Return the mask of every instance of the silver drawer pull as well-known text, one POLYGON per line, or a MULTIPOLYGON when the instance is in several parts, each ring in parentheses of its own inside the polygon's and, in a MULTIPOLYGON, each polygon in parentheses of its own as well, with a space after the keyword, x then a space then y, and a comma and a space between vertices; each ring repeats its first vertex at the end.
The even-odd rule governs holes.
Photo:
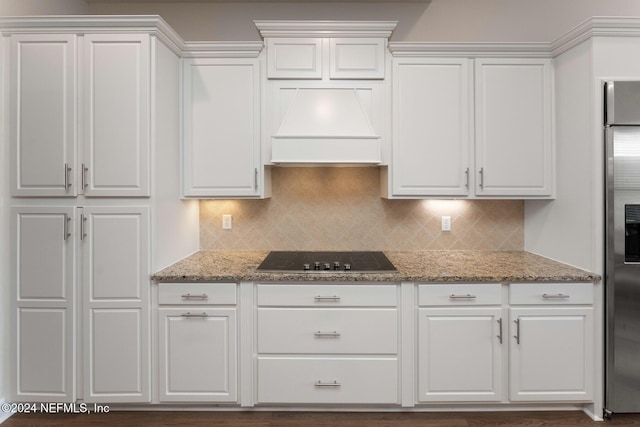
POLYGON ((199 299, 204 300, 208 299, 208 295, 206 293, 194 295, 187 293, 180 296, 184 299, 199 299))
POLYGON ((329 301, 333 301, 335 302, 340 301, 341 298, 340 297, 336 295, 330 296, 323 296, 319 295, 314 297, 314 300, 318 302, 329 301))
POLYGON ((451 299, 475 299, 478 297, 475 295, 468 294, 464 295, 460 295, 452 294, 448 297, 451 299))
POLYGON ((327 332, 318 331, 314 333, 314 336, 318 338, 337 338, 341 336, 341 335, 338 331, 327 332))
POLYGON ((547 294, 545 293, 541 296, 545 299, 565 299, 570 298, 570 295, 560 293, 556 294, 547 294))
POLYGON ((185 313, 181 314, 182 317, 189 318, 207 318, 208 316, 206 312, 204 312, 200 314, 193 314, 190 312, 185 313))
POLYGON ((333 382, 323 382, 319 380, 313 385, 316 387, 341 387, 341 384, 334 380, 333 382))

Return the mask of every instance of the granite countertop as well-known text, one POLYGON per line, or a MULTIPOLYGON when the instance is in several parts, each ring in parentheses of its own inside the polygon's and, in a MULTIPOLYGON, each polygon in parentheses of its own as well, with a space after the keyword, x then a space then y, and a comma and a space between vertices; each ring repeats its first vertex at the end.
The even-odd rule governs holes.
POLYGON ((306 281, 361 282, 531 282, 592 282, 600 280, 600 276, 541 256, 521 251, 384 251, 396 268, 398 272, 387 273, 303 272, 268 273, 255 270, 269 251, 220 251, 204 250, 194 254, 152 275, 151 279, 158 282, 223 282, 306 281))

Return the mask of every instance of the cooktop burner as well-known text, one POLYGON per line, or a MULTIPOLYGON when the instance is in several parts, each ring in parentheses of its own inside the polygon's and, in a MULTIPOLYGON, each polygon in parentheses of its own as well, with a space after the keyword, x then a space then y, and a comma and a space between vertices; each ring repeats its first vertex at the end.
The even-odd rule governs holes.
POLYGON ((313 251, 271 251, 263 261, 258 268, 259 271, 274 272, 292 271, 331 272, 329 271, 380 273, 396 271, 395 267, 381 251, 353 251, 341 252, 325 251, 321 252, 313 251))

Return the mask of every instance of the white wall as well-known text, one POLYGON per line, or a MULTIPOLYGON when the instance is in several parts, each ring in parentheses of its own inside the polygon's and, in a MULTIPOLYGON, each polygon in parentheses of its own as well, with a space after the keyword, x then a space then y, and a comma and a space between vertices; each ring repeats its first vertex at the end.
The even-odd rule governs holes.
POLYGON ((525 206, 525 249, 585 269, 594 271, 597 264, 592 247, 599 243, 595 228, 594 197, 594 182, 597 178, 593 169, 597 149, 592 138, 592 95, 591 90, 592 72, 591 42, 588 41, 556 58, 554 62, 556 165, 557 199, 553 201, 526 201, 525 206))
POLYGON ((186 40, 260 40, 253 23, 253 19, 312 19, 345 20, 398 20, 399 24, 392 37, 392 41, 489 42, 550 42, 590 17, 601 15, 615 16, 629 15, 640 16, 640 0, 434 0, 422 3, 406 3, 398 1, 385 3, 315 2, 222 2, 218 3, 196 2, 153 2, 149 1, 126 4, 121 1, 106 2, 89 2, 89 9, 91 14, 160 14, 186 40))
POLYGON ((89 9, 85 0, 0 0, 0 16, 40 15, 62 15, 85 14, 89 14, 89 9))

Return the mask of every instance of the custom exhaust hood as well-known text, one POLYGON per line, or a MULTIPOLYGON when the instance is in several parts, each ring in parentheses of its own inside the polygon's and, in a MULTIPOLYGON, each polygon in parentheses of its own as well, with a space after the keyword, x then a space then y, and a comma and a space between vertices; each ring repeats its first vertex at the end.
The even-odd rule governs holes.
POLYGON ((267 99, 267 118, 266 135, 271 144, 270 161, 277 165, 342 165, 357 166, 378 165, 382 163, 383 142, 387 131, 385 98, 390 82, 385 77, 387 65, 387 41, 398 22, 392 21, 253 21, 265 41, 266 51, 267 99))
POLYGON ((278 164, 334 164, 375 165, 381 163, 380 136, 375 133, 356 88, 297 88, 280 126, 276 133, 272 138, 272 162, 278 164))

